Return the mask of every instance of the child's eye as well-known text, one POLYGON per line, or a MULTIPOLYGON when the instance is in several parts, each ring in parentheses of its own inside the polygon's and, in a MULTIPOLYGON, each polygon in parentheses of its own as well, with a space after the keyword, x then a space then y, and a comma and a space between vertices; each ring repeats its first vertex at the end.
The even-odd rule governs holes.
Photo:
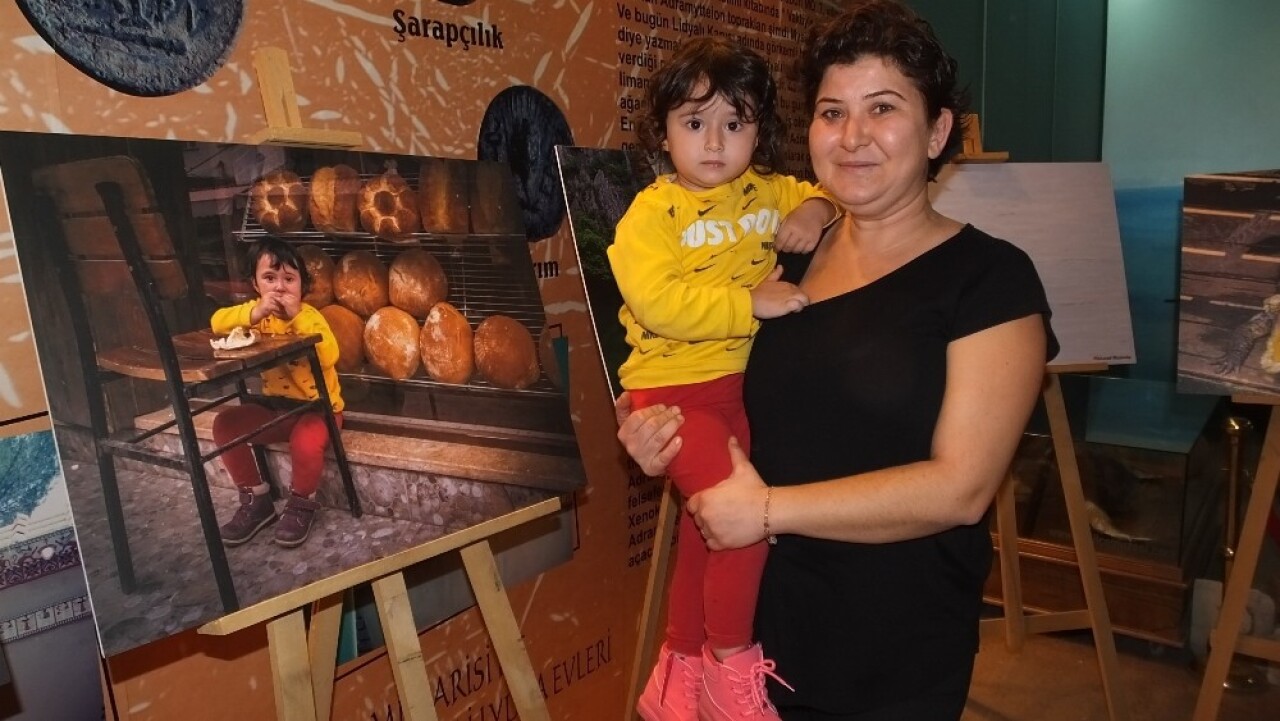
POLYGON ((730 121, 726 126, 729 131, 734 132, 738 132, 744 129, 745 124, 740 121, 730 121))
POLYGON ((692 119, 688 121, 687 126, 692 130, 696 131, 701 129, 703 125, 702 121, 698 119, 692 119))

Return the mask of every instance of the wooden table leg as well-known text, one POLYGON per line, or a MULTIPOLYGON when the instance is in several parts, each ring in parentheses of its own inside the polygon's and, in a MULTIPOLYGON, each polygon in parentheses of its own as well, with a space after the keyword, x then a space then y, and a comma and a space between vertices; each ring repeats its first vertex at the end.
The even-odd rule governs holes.
POLYGON ((344 593, 338 593, 312 603, 310 630, 308 634, 308 643, 312 682, 317 719, 324 721, 330 718, 332 706, 338 641, 341 624, 344 593))
POLYGON ((1026 634, 1026 621, 1023 611, 1022 588, 1020 574, 1016 509, 1016 482, 1011 472, 997 493, 996 502, 996 515, 1004 624, 1006 648, 1015 652, 1024 646, 1026 634))

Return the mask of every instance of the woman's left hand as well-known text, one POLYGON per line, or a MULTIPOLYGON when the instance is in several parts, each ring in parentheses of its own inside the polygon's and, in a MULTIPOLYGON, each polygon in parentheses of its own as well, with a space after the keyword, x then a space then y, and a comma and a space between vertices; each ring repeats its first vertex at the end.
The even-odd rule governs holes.
POLYGON ((694 495, 686 502, 686 509, 693 517, 710 550, 722 550, 746 547, 765 539, 764 516, 767 487, 735 439, 731 438, 728 446, 733 467, 730 476, 715 486, 694 495))

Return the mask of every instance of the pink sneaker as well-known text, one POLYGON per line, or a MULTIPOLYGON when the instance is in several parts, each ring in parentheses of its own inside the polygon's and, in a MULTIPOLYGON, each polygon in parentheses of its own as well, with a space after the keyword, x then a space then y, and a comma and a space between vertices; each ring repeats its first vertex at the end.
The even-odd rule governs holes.
POLYGON ((672 652, 664 642, 657 662, 637 703, 637 710, 643 721, 698 721, 698 698, 702 688, 703 660, 700 656, 689 656, 672 652))
POLYGON ((703 692, 698 702, 699 718, 704 721, 781 721, 776 708, 768 699, 765 686, 765 676, 772 677, 788 689, 795 690, 774 672, 775 662, 763 659, 761 646, 755 644, 720 663, 707 647, 703 652, 703 692))

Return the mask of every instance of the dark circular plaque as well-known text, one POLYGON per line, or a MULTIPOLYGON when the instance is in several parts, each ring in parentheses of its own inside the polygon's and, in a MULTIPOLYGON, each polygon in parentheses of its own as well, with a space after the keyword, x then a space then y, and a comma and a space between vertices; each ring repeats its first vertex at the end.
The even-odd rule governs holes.
POLYGON ((192 88, 210 77, 224 62, 242 23, 243 0, 17 0, 18 5, 38 32, 64 59, 95 80, 122 92, 139 96, 169 95, 192 88))
POLYGON ((489 104, 482 120, 477 146, 477 159, 497 161, 508 164, 516 180, 516 187, 521 205, 528 239, 534 241, 549 237, 558 229, 565 214, 564 198, 560 185, 554 149, 556 145, 573 145, 573 138, 567 120, 551 98, 531 86, 514 86, 501 91, 489 104))

